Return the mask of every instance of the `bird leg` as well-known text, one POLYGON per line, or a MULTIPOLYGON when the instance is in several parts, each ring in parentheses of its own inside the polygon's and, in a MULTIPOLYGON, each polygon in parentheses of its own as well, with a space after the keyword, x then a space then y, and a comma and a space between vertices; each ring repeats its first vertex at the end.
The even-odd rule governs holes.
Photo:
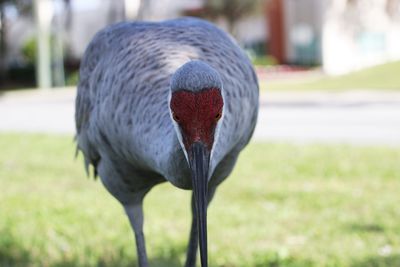
MULTIPOLYGON (((187 255, 186 260, 185 267, 195 267, 196 265, 196 261, 198 245, 198 234, 197 219, 194 195, 194 193, 193 192, 191 201, 192 219, 191 229, 190 233, 188 246, 187 251, 187 255)), ((209 188, 208 193, 208 206, 211 201, 213 197, 215 192, 215 188, 209 188)))
POLYGON ((143 209, 142 202, 139 203, 131 205, 124 205, 124 208, 126 213, 128 217, 132 228, 133 228, 135 236, 137 252, 137 256, 139 265, 139 267, 148 267, 148 262, 146 250, 145 245, 145 240, 143 232, 143 209))

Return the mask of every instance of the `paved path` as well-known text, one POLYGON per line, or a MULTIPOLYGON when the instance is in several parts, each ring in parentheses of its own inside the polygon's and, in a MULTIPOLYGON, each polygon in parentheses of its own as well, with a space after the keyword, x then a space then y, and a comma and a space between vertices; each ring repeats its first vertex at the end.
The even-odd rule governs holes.
POLYGON ((74 98, 75 90, 67 89, 42 91, 36 90, 12 92, 0 95, 0 131, 17 131, 28 132, 51 133, 65 133, 72 134, 74 131, 74 98))
MULTIPOLYGON (((261 107, 258 125, 255 134, 257 140, 303 142, 343 143, 400 146, 400 93, 388 92, 353 91, 338 93, 303 92, 297 93, 281 93, 273 92, 264 94, 261 99, 261 107)), ((74 134, 74 123, 73 119, 75 90, 71 89, 56 89, 49 91, 37 91, 17 92, 0 95, 0 131, 12 131, 58 133, 74 134)))
POLYGON ((356 91, 351 92, 333 93, 272 93, 263 97, 261 103, 262 108, 260 114, 259 122, 255 134, 256 139, 279 141, 343 143, 400 146, 400 93, 356 91))

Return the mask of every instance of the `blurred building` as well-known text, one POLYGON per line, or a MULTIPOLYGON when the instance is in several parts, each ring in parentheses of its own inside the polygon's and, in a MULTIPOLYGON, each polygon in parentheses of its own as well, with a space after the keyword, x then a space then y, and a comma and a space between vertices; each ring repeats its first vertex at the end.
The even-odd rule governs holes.
MULTIPOLYGON (((271 54, 281 64, 314 65, 321 65, 328 74, 340 74, 387 61, 400 59, 400 0, 246 0, 240 1, 204 0, 70 0, 52 0, 55 4, 54 17, 59 16, 58 20, 53 19, 52 30, 56 36, 63 29, 64 49, 67 60, 78 62, 88 43, 96 32, 108 24, 128 19, 159 21, 186 15, 201 16, 213 20, 221 27, 232 32, 241 45, 248 49, 260 48, 258 52, 271 54), (209 9, 210 3, 236 5, 245 1, 256 3, 253 8, 236 19, 233 28, 223 11, 215 14, 209 9), (70 2, 69 11, 62 7, 64 2, 70 2)), ((27 14, 19 14, 10 7, 7 11, 7 51, 6 60, 9 65, 19 65, 24 63, 23 49, 29 40, 35 38, 34 16, 27 14)))
POLYGON ((271 0, 266 8, 270 31, 270 51, 281 63, 287 63, 305 65, 321 64, 326 73, 335 75, 345 73, 377 64, 400 59, 400 1, 396 0, 271 0))
MULTIPOLYGON (((55 6, 54 16, 61 16, 60 20, 66 25, 64 29, 66 31, 64 35, 66 47, 67 56, 78 60, 82 55, 87 45, 96 32, 107 25, 120 21, 134 19, 138 20, 159 21, 176 18, 185 15, 197 15, 189 12, 200 9, 204 6, 205 0, 148 0, 144 1, 136 0, 70 0, 71 4, 71 10, 70 17, 66 19, 67 13, 62 11, 62 0, 54 0, 55 6), (132 9, 128 10, 123 6, 129 3, 134 3, 132 9)), ((27 42, 35 37, 35 24, 33 15, 19 15, 10 16, 7 35, 8 51, 8 62, 12 64, 20 64, 23 60, 22 49, 27 42)), ((243 46, 247 46, 256 43, 265 42, 266 38, 266 31, 265 14, 261 12, 247 16, 234 24, 236 31, 235 36, 243 46)), ((224 20, 217 18, 216 21, 222 29, 228 30, 228 26, 224 20)), ((55 35, 59 29, 53 27, 52 30, 55 35)), ((12 9, 10 13, 17 14, 12 9)))

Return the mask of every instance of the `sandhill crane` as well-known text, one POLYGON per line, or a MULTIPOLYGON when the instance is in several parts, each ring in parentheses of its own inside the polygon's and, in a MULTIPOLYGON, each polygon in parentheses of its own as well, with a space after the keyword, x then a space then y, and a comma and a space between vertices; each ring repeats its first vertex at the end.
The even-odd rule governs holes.
POLYGON ((231 37, 210 23, 195 18, 183 18, 158 23, 138 22, 124 22, 109 26, 97 33, 89 45, 82 60, 76 103, 77 148, 83 152, 86 168, 93 164, 95 175, 99 175, 104 186, 123 206, 135 234, 139 267, 148 266, 143 230, 143 198, 153 186, 168 180, 177 188, 192 189, 192 222, 185 267, 195 266, 198 245, 200 245, 200 257, 202 267, 208 266, 207 251, 207 206, 214 194, 217 186, 231 173, 240 152, 250 140, 255 127, 258 111, 258 82, 253 68, 248 58, 231 37))

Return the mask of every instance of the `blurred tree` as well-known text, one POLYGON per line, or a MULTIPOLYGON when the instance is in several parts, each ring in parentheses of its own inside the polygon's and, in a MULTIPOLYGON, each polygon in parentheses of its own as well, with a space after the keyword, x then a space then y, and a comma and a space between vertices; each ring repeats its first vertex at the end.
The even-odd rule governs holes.
POLYGON ((188 15, 194 15, 213 20, 217 19, 221 17, 225 19, 227 23, 228 29, 231 34, 235 35, 236 31, 235 27, 237 21, 255 12, 263 10, 262 5, 266 0, 245 0, 247 1, 239 0, 205 0, 205 5, 201 12, 197 12, 197 14, 193 14, 192 12, 189 12, 188 15))
POLYGON ((114 0, 109 2, 108 22, 110 24, 111 24, 124 19, 125 18, 124 7, 125 3, 124 0, 114 0))
POLYGON ((5 1, 0 1, 0 84, 2 84, 6 77, 6 50, 7 52, 6 43, 6 29, 5 8, 5 1))
POLYGON ((67 18, 63 14, 63 12, 66 16, 66 9, 65 0, 64 3, 64 7, 62 12, 54 14, 52 22, 53 26, 52 35, 54 40, 50 40, 52 59, 53 76, 52 78, 53 86, 65 86, 65 82, 64 59, 64 39, 66 28, 66 24, 65 22, 67 18))
POLYGON ((147 0, 139 0, 139 6, 138 13, 136 17, 137 20, 143 20, 145 19, 145 15, 148 14, 151 4, 151 2, 147 0))
POLYGON ((29 64, 34 65, 36 61, 37 55, 37 43, 35 38, 31 38, 27 40, 22 47, 22 54, 24 58, 28 65, 29 64))
MULTIPOLYGON (((63 3, 63 10, 61 13, 57 12, 51 17, 52 23, 51 28, 52 41, 50 45, 50 53, 52 54, 51 61, 52 67, 54 71, 52 79, 55 85, 61 86, 64 85, 64 60, 63 56, 64 52, 64 34, 67 29, 69 33, 72 22, 73 13, 71 4, 72 0, 51 0, 52 4, 56 2, 63 3)), ((6 66, 7 44, 7 8, 14 7, 17 12, 17 16, 21 16, 28 17, 33 20, 34 10, 34 1, 30 0, 0 0, 0 82, 6 80, 6 72, 7 66, 6 66)), ((30 39, 22 48, 22 53, 27 61, 28 69, 32 63, 33 64, 36 57, 38 47, 36 40, 30 39)))
POLYGON ((72 6, 71 4, 72 0, 63 0, 64 5, 65 19, 65 30, 68 35, 70 32, 73 20, 73 13, 72 6))
POLYGON ((31 14, 32 10, 32 0, 0 0, 0 84, 6 80, 7 76, 7 65, 6 67, 7 61, 7 32, 7 19, 6 10, 8 6, 15 6, 20 14, 25 14, 23 15, 31 14))

